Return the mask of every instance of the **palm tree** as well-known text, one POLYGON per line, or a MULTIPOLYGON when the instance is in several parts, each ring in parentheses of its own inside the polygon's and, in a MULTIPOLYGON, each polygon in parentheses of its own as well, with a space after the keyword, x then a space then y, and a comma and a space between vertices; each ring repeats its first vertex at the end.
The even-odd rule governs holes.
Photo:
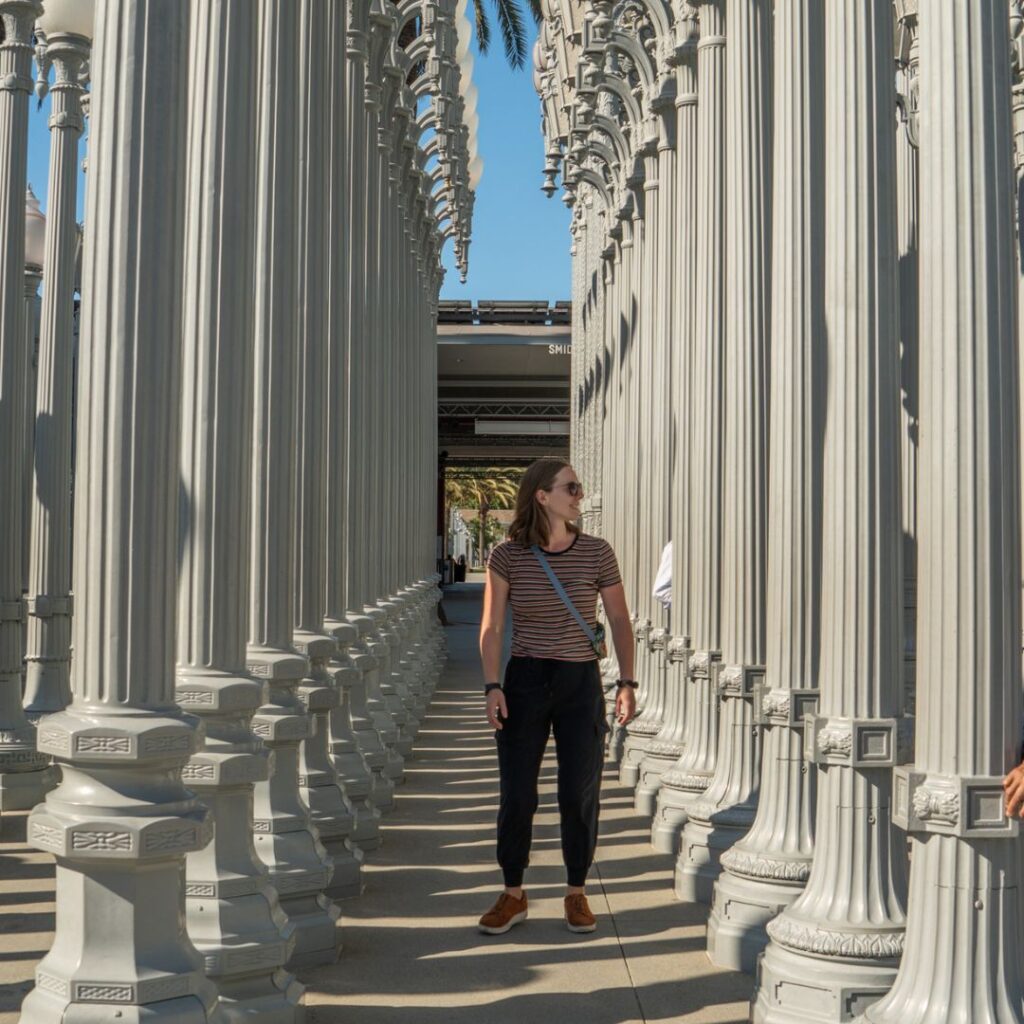
MULTIPOLYGON (((527 58, 527 41, 522 9, 518 0, 492 0, 497 17, 506 59, 512 68, 521 69, 525 66, 527 58)), ((473 0, 477 40, 479 51, 483 56, 488 53, 491 40, 491 31, 490 24, 483 0, 473 0)), ((527 0, 530 12, 538 26, 543 19, 540 0, 527 0)))
POLYGON ((499 469, 460 469, 453 469, 445 481, 446 501, 449 507, 474 508, 479 514, 479 552, 482 559, 486 541, 486 522, 488 513, 494 509, 508 509, 513 507, 518 487, 518 473, 499 469))

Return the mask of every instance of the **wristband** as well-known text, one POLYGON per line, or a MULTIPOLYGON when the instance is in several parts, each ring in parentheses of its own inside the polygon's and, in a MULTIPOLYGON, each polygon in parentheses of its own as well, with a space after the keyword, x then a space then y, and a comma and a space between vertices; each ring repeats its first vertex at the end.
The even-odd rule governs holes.
POLYGON ((485 684, 484 691, 485 696, 489 695, 492 690, 502 690, 502 684, 495 682, 485 684))
POLYGON ((622 689, 620 688, 628 687, 635 690, 639 687, 637 681, 626 679, 619 679, 617 683, 617 688, 622 689))

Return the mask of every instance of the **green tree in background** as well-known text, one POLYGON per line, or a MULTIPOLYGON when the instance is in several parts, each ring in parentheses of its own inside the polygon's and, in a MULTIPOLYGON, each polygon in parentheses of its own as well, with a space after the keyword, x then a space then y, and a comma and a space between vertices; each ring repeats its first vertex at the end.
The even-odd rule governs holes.
POLYGON ((492 547, 504 539, 505 533, 505 525, 498 519, 489 515, 486 520, 486 525, 484 530, 485 536, 485 543, 487 547, 492 547))
POLYGON ((479 515, 478 526, 479 554, 482 560, 488 539, 488 513, 495 509, 513 509, 521 471, 492 467, 478 468, 458 467, 450 470, 445 480, 446 514, 445 521, 448 522, 450 508, 474 508, 479 515))

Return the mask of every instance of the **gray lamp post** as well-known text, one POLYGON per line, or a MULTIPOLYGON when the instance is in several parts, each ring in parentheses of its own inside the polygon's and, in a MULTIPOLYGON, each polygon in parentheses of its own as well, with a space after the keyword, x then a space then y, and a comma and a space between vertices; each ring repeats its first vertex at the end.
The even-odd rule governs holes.
MULTIPOLYGON (((642 777, 642 763, 663 724, 666 676, 663 656, 665 630, 659 626, 660 616, 652 605, 651 591, 660 548, 652 554, 655 536, 663 543, 667 536, 667 505, 658 498, 668 492, 664 475, 656 464, 658 444, 654 439, 657 413, 652 400, 656 372, 660 379, 668 377, 657 356, 664 351, 665 335, 657 340, 660 301, 656 284, 665 260, 659 241, 664 194, 659 174, 658 137, 652 120, 648 116, 653 96, 645 97, 644 118, 633 131, 639 136, 635 239, 639 282, 637 328, 634 335, 633 370, 628 379, 635 380, 634 449, 627 460, 631 504, 627 516, 634 524, 623 556, 628 574, 631 562, 637 568, 631 589, 638 615, 636 677, 642 681, 642 712, 627 728, 619 775, 620 782, 635 787, 642 777), (638 514, 642 504, 646 514, 638 514)), ((652 802, 641 796, 637 809, 653 809, 652 802)))
MULTIPOLYGON (((368 68, 369 0, 358 0, 349 8, 347 61, 346 128, 349 144, 348 177, 351 200, 348 210, 348 250, 349 286, 344 331, 347 342, 347 390, 345 394, 349 409, 345 470, 348 494, 365 492, 366 463, 369 458, 365 378, 366 352, 369 344, 366 311, 368 302, 366 245, 369 233, 369 112, 367 97, 371 83, 368 68)), ((401 774, 403 762, 384 740, 390 737, 390 721, 375 715, 368 699, 377 662, 362 642, 369 620, 356 611, 362 608, 361 560, 364 552, 364 502, 344 502, 331 507, 344 508, 344 551, 336 551, 332 564, 342 578, 332 577, 331 590, 333 601, 340 601, 343 593, 346 606, 344 622, 333 608, 332 631, 339 646, 335 666, 344 673, 338 683, 348 689, 350 718, 354 740, 372 773, 370 800, 383 811, 393 807, 395 781, 401 774)), ((353 771, 347 740, 339 721, 339 729, 332 737, 332 753, 339 771, 353 771)), ((332 520, 334 530, 340 530, 341 523, 332 520)))
POLYGON ((775 6, 775 52, 774 167, 786 170, 773 176, 772 323, 771 380, 787 382, 775 392, 771 403, 769 485, 766 669, 765 686, 755 695, 755 708, 764 734, 760 792, 756 817, 750 831, 722 856, 723 871, 716 884, 709 927, 709 957, 719 965, 753 971, 757 956, 767 943, 766 924, 798 896, 810 872, 815 804, 815 775, 803 758, 804 715, 817 707, 821 558, 819 546, 822 478, 820 461, 823 427, 824 230, 823 7, 815 0, 779 0, 775 6))
MULTIPOLYGON (((31 519, 34 436, 35 432, 37 371, 38 365, 38 322, 37 313, 39 287, 43 279, 43 264, 45 256, 47 223, 36 196, 30 184, 26 193, 24 301, 24 324, 27 361, 24 394, 24 455, 22 469, 23 526, 28 535, 31 519)), ((24 543, 22 553, 22 578, 28 588, 30 544, 24 543)))
MULTIPOLYGON (((395 128, 393 116, 401 74, 391 60, 390 48, 396 27, 392 8, 373 4, 370 13, 369 52, 366 102, 369 115, 367 144, 369 230, 366 257, 369 267, 366 329, 369 340, 365 365, 365 385, 370 396, 367 445, 371 456, 365 470, 367 516, 365 541, 359 551, 362 568, 362 606, 356 608, 356 619, 375 664, 368 678, 368 696, 384 740, 399 764, 409 752, 413 741, 406 727, 408 718, 394 685, 392 640, 385 611, 376 603, 386 590, 387 559, 374 558, 370 524, 383 524, 386 533, 391 509, 383 496, 388 482, 383 467, 390 462, 386 444, 390 433, 388 369, 396 334, 388 328, 393 309, 390 232, 393 216, 388 154, 391 136, 395 128)), ((397 784, 405 779, 400 770, 392 776, 397 784)))
POLYGON ((726 265, 731 292, 725 308, 722 422, 721 581, 722 665, 717 678, 720 703, 718 754, 715 773, 705 794, 690 806, 688 822, 682 835, 676 874, 676 894, 682 898, 710 902, 712 886, 720 871, 720 855, 742 836, 753 822, 759 789, 760 731, 753 718, 754 690, 764 681, 766 536, 768 292, 771 110, 771 4, 763 0, 727 0, 726 93, 726 265))
POLYGON ((27 714, 36 721, 63 708, 70 702, 71 584, 71 512, 74 310, 76 272, 79 141, 84 129, 82 72, 91 52, 94 3, 74 0, 50 0, 36 27, 46 35, 46 61, 54 66, 55 82, 49 89, 51 142, 48 195, 48 215, 36 398, 36 442, 33 455, 32 506, 28 587, 28 624, 24 704, 27 714))
POLYGON ((182 249, 186 138, 186 77, 189 6, 153 0, 101 0, 97 5, 93 155, 87 217, 84 292, 92 297, 84 314, 77 451, 74 586, 80 602, 74 621, 74 699, 68 707, 47 717, 39 729, 39 749, 60 761, 63 780, 29 818, 28 840, 56 856, 56 935, 21 1011, 23 1024, 65 1024, 69 1021, 127 1019, 207 1024, 217 996, 185 931, 184 855, 210 841, 209 814, 181 782, 181 768, 198 745, 194 724, 174 704, 175 601, 179 467, 182 249))
POLYGON ((376 426, 382 403, 374 398, 381 381, 376 372, 383 343, 379 327, 381 295, 379 273, 383 176, 379 139, 381 102, 383 98, 385 54, 392 18, 380 6, 361 3, 355 10, 359 21, 350 25, 350 46, 363 68, 349 101, 362 109, 361 116, 356 115, 357 132, 354 156, 353 196, 361 199, 352 217, 352 266, 361 265, 362 286, 353 281, 350 311, 350 399, 354 411, 349 423, 359 424, 351 439, 350 492, 365 496, 349 510, 348 553, 351 574, 347 590, 349 609, 347 620, 357 631, 357 639, 348 647, 348 657, 361 674, 363 687, 352 694, 357 734, 372 730, 378 738, 365 740, 368 750, 378 743, 385 757, 380 771, 389 784, 373 797, 383 810, 393 803, 393 787, 404 780, 404 758, 399 748, 400 732, 386 701, 392 693, 389 681, 384 677, 389 668, 388 649, 376 629, 384 612, 373 607, 376 565, 373 537, 381 520, 374 483, 380 468, 377 448, 380 430, 376 426))
POLYGON ((698 340, 694 350, 690 398, 691 457, 690 461, 689 626, 694 651, 687 667, 687 726, 681 758, 662 776, 652 833, 660 850, 673 850, 687 818, 687 807, 707 789, 716 765, 718 752, 718 711, 717 678, 721 655, 721 580, 722 526, 721 497, 723 344, 724 340, 724 138, 720 128, 725 116, 725 81, 726 45, 725 0, 699 0, 699 43, 697 51, 697 79, 699 91, 696 120, 697 149, 696 194, 695 334, 698 340))
POLYGON ((352 118, 360 113, 349 100, 362 69, 350 50, 345 5, 334 4, 331 37, 332 100, 331 119, 335 126, 330 173, 330 236, 327 376, 330 400, 327 404, 325 531, 325 575, 324 630, 335 639, 335 651, 329 668, 340 702, 329 714, 328 740, 332 763, 356 814, 352 838, 364 851, 380 845, 380 812, 373 799, 374 788, 386 785, 380 770, 384 755, 375 732, 364 733, 365 742, 375 741, 376 750, 362 749, 354 731, 352 703, 354 690, 362 686, 361 676, 347 656, 347 649, 357 632, 346 620, 346 523, 350 512, 346 479, 350 462, 349 393, 350 378, 348 316, 355 298, 350 292, 351 257, 352 191, 353 150, 358 144, 352 118))
POLYGON ((672 289, 675 293, 671 377, 674 446, 670 477, 671 502, 672 576, 671 636, 666 645, 667 675, 670 703, 666 724, 649 750, 642 769, 638 800, 649 799, 653 802, 652 845, 665 852, 675 852, 676 830, 668 818, 669 798, 662 804, 659 798, 664 777, 682 757, 688 717, 687 667, 691 656, 689 595, 689 545, 690 493, 685 484, 690 463, 690 393, 694 346, 694 266, 696 250, 696 205, 693 200, 696 167, 697 91, 696 71, 698 28, 696 8, 683 4, 676 21, 676 212, 673 231, 672 289))
POLYGON ((292 964, 297 967, 332 963, 339 951, 335 925, 340 910, 324 893, 333 870, 299 790, 299 745, 316 727, 296 689, 308 672, 308 661, 293 646, 295 567, 295 471, 298 340, 298 277, 297 273, 299 136, 295 110, 299 100, 299 11, 273 2, 261 7, 260 61, 255 298, 255 404, 253 426, 253 510, 250 523, 252 566, 247 671, 267 683, 267 700, 254 715, 253 730, 275 754, 275 767, 269 779, 257 781, 254 796, 254 826, 257 852, 267 866, 285 912, 297 928, 292 964))
POLYGON ((822 598, 819 713, 805 718, 805 750, 818 775, 814 857, 804 891, 766 927, 771 940, 761 958, 753 1011, 757 1022, 844 1021, 882 996, 893 982, 904 942, 905 859, 902 836, 892 828, 892 768, 906 760, 910 722, 899 718, 902 704, 901 551, 899 495, 899 385, 897 351, 894 74, 892 5, 886 0, 829 6, 825 23, 825 303, 828 373, 823 454, 822 598), (848 117, 852 100, 859 116, 848 117))
POLYGON ((914 714, 916 701, 917 493, 919 430, 919 331, 920 309, 919 250, 920 218, 918 187, 919 87, 919 59, 918 0, 895 0, 894 8, 897 18, 896 42, 898 101, 903 130, 898 132, 896 145, 899 285, 900 295, 899 331, 901 411, 901 522, 903 537, 904 609, 904 681, 906 714, 914 714))
POLYGON ((290 1024, 301 1019, 301 986, 283 969, 295 945, 295 925, 287 920, 253 841, 253 784, 266 780, 274 762, 252 730, 252 714, 264 701, 265 683, 246 672, 246 615, 250 578, 248 527, 252 500, 251 443, 253 412, 253 309, 251 283, 255 262, 256 122, 258 18, 264 4, 245 0, 216 0, 195 7, 190 56, 190 146, 185 245, 183 416, 180 485, 181 542, 178 575, 177 702, 205 723, 205 742, 184 767, 184 778, 209 807, 214 821, 214 842, 186 858, 186 917, 190 935, 203 956, 206 972, 219 986, 221 1013, 226 1024, 290 1024))
POLYGON ((6 153, 0 180, 0 338, 0 438, 0 494, 4 494, 4 528, 0 533, 0 810, 28 809, 38 800, 46 759, 35 751, 35 733, 22 708, 22 662, 24 650, 23 552, 25 547, 23 486, 24 474, 25 395, 28 355, 25 337, 25 200, 27 155, 28 99, 33 89, 31 33, 33 24, 42 7, 36 0, 2 0, 0 7, 4 38, 0 46, 0 134, 6 153))
MULTIPOLYGON (((338 703, 338 693, 326 666, 335 651, 335 640, 324 632, 326 585, 325 579, 328 368, 327 320, 329 295, 327 286, 329 261, 327 223, 330 199, 328 161, 324 159, 324 139, 331 139, 329 92, 322 88, 309 88, 303 97, 299 120, 299 143, 306 155, 299 185, 299 271, 300 289, 298 347, 298 443, 296 561, 297 574, 293 612, 295 648, 308 659, 310 668, 298 691, 316 725, 300 747, 299 787, 333 866, 326 894, 337 899, 360 894, 362 851, 353 841, 354 814, 328 754, 328 720, 338 703)), ((330 26, 328 5, 321 0, 309 0, 301 9, 301 52, 308 56, 312 80, 329 80, 330 26)))
POLYGON ((896 771, 895 814, 912 833, 912 869, 905 950, 892 991, 863 1015, 862 1022, 920 1024, 936 1020, 994 1024, 1019 1024, 1024 1018, 1024 985, 1018 953, 1021 922, 1022 849, 1018 822, 1004 816, 1002 780, 1005 771, 1020 762, 1020 498, 1019 397, 1015 372, 1020 352, 1015 289, 1014 233, 1007 220, 1014 193, 1010 99, 1009 22, 1005 3, 977 4, 967 0, 938 0, 924 5, 920 20, 921 92, 927 114, 920 122, 921 249, 921 405, 918 626, 921 636, 917 747, 914 766, 896 771))

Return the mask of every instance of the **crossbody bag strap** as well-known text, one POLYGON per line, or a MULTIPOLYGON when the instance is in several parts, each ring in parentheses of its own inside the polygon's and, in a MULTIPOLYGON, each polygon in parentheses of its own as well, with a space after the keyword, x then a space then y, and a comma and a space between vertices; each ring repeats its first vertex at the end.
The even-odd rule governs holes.
POLYGON ((538 545, 532 545, 530 549, 548 577, 557 594, 585 634, 593 647, 597 648, 597 642, 595 634, 578 611, 568 596, 564 588, 541 551, 538 545))

